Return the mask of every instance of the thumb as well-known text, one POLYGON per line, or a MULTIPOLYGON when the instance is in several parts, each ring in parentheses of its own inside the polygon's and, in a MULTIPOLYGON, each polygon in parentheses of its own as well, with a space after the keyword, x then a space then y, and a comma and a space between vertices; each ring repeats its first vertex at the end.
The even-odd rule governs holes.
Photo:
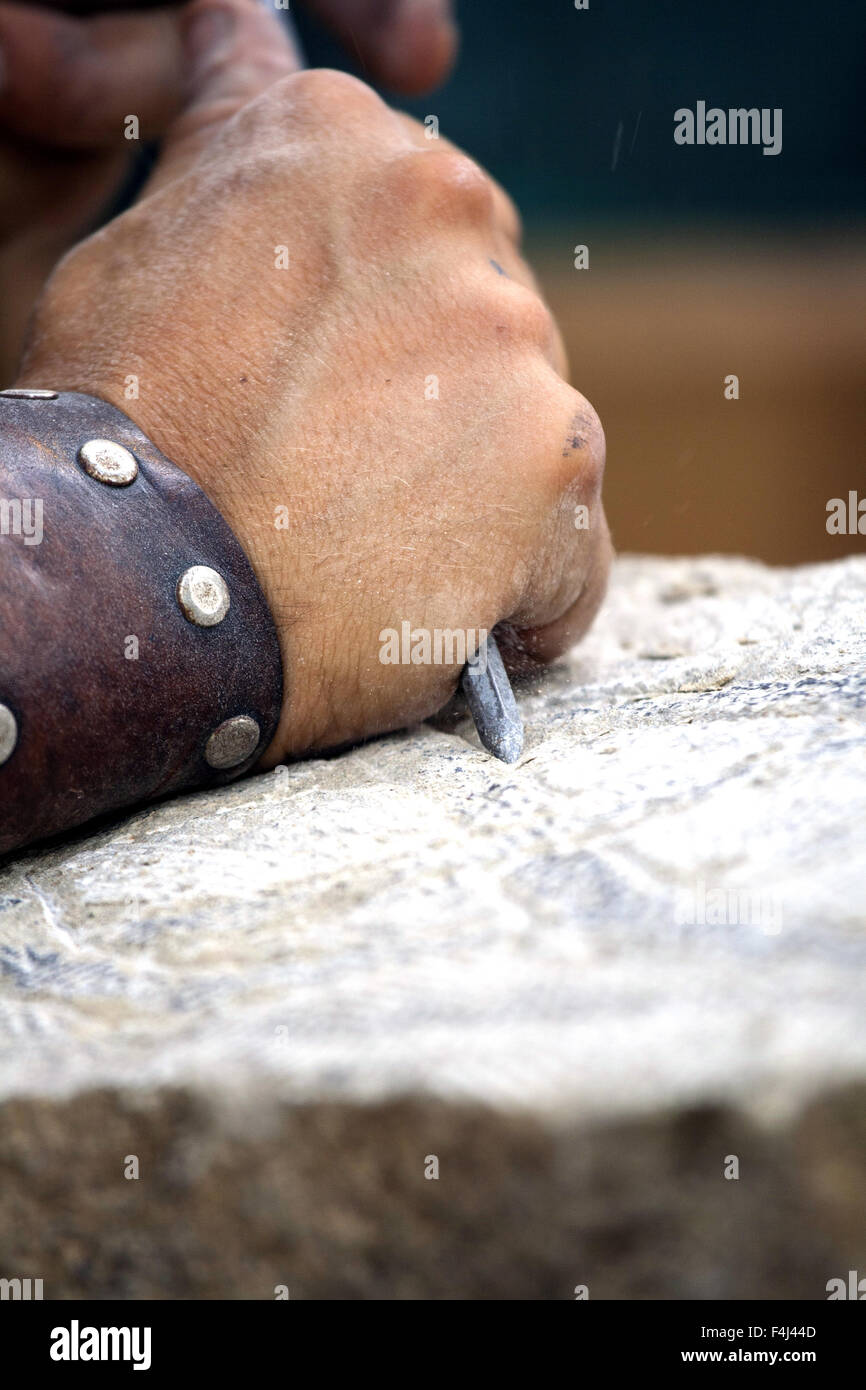
POLYGON ((147 194, 186 173, 233 115, 271 85, 303 66, 291 32, 281 24, 275 11, 256 0, 192 0, 184 15, 183 40, 188 67, 187 100, 177 120, 167 130, 161 154, 143 193, 147 194))
POLYGON ((348 51, 356 53, 364 69, 369 69, 373 77, 398 91, 413 94, 428 90, 444 80, 453 62, 457 40, 457 33, 451 0, 307 0, 308 7, 341 38, 348 51))
POLYGON ((102 15, 80 19, 35 5, 0 3, 0 127, 46 147, 87 150, 112 147, 129 152, 124 139, 124 119, 132 112, 138 117, 143 139, 157 137, 180 107, 183 91, 183 56, 175 10, 163 9, 147 12, 102 15))

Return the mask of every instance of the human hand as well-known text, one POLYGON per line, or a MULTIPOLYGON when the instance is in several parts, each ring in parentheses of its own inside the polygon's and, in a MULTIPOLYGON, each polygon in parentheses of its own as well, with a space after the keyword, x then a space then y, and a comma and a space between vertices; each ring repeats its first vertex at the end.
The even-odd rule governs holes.
MULTIPOLYGON (((100 9, 99 4, 68 2, 59 8, 0 2, 0 286, 4 307, 0 341, 0 377, 7 382, 17 366, 26 320, 47 276, 62 254, 106 215, 143 143, 160 139, 188 96, 188 73, 203 26, 211 25, 218 7, 211 3, 138 10, 122 3, 107 6, 112 12, 79 16, 60 11, 100 9)), ((401 91, 418 91, 442 79, 452 60, 456 41, 448 0, 395 0, 388 6, 372 0, 309 0, 309 7, 341 35, 377 77, 401 91)), ((263 56, 269 32, 274 67, 259 66, 262 84, 301 65, 289 34, 274 10, 250 0, 251 14, 243 31, 263 56)), ((246 62, 244 51, 237 51, 237 61, 246 62)))
POLYGON ((221 34, 198 72, 196 98, 174 125, 142 201, 69 254, 53 276, 38 309, 19 384, 88 392, 115 403, 203 487, 233 527, 257 571, 276 621, 286 666, 286 701, 267 763, 406 725, 440 709, 456 687, 459 665, 382 664, 382 634, 389 629, 487 631, 505 620, 528 658, 547 661, 575 641, 592 619, 604 588, 610 545, 600 499, 605 440, 595 412, 562 378, 559 337, 517 248, 518 222, 508 198, 466 157, 385 106, 369 87, 343 74, 319 70, 289 75, 249 102, 262 85, 255 61, 234 62, 247 8, 238 3, 233 31, 221 34), (575 528, 576 508, 587 507, 588 529, 575 528), (123 384, 137 379, 138 398, 130 400, 123 384))

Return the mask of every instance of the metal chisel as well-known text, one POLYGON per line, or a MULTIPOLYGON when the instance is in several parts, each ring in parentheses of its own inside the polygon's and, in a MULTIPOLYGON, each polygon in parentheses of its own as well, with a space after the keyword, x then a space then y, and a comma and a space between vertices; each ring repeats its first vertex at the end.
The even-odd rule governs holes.
POLYGON ((512 763, 518 759, 523 749, 523 725, 512 688, 495 638, 491 632, 479 649, 475 659, 464 666, 461 678, 461 687, 466 699, 480 739, 486 750, 503 762, 512 763))

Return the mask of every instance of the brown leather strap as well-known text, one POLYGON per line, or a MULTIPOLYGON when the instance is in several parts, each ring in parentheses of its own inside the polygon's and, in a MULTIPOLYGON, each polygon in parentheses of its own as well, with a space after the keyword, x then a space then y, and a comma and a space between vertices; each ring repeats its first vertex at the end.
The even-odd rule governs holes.
POLYGON ((274 736, 282 703, 282 665, 277 635, 263 593, 236 537, 198 485, 163 456, 124 414, 101 400, 75 393, 35 395, 3 392, 0 403, 0 852, 69 828, 108 811, 185 788, 225 781, 249 770, 274 736))

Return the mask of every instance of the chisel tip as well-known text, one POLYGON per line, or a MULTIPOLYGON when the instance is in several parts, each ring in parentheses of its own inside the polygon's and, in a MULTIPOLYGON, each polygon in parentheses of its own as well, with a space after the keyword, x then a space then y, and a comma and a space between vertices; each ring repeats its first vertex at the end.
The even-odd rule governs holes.
POLYGON ((461 680, 462 687, 480 739, 485 749, 498 759, 510 764, 516 762, 523 750, 523 723, 495 638, 491 633, 480 648, 475 658, 464 667, 461 680))

